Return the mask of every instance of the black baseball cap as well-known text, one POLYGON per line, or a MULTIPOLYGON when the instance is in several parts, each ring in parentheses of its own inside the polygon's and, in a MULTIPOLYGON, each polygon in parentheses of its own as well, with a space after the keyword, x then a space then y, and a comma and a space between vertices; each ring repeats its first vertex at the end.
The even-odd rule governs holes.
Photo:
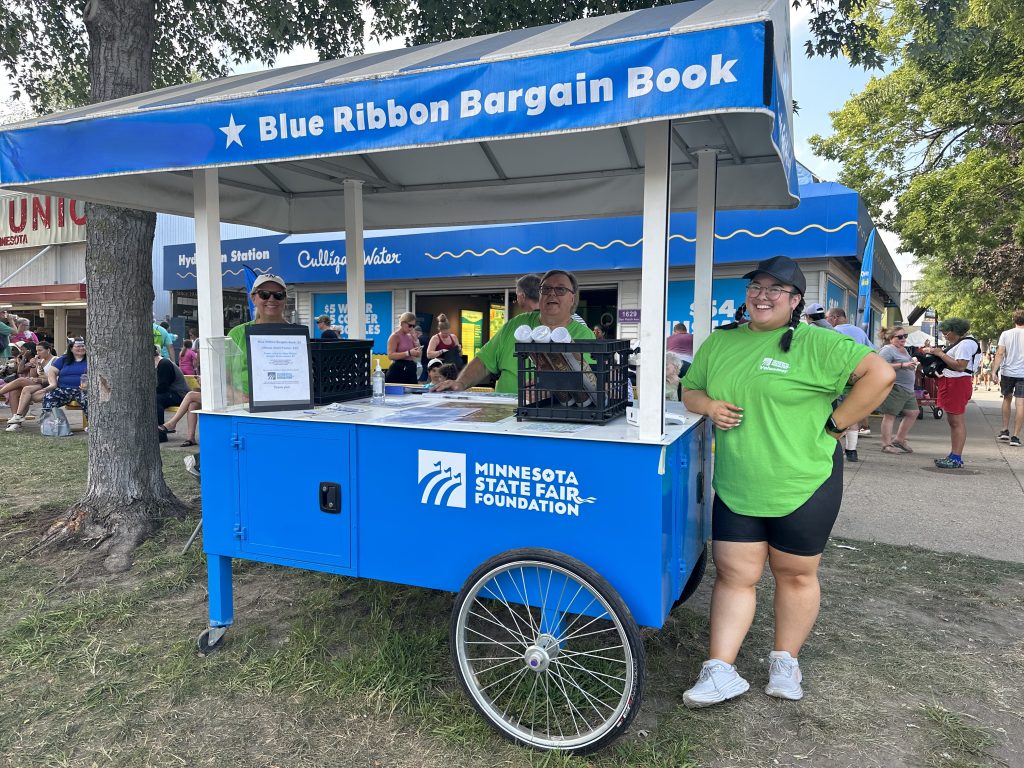
POLYGON ((743 275, 743 279, 752 279, 759 273, 767 274, 785 284, 793 285, 802 296, 806 290, 806 282, 805 277, 800 268, 794 260, 784 255, 779 255, 758 263, 755 269, 743 275))

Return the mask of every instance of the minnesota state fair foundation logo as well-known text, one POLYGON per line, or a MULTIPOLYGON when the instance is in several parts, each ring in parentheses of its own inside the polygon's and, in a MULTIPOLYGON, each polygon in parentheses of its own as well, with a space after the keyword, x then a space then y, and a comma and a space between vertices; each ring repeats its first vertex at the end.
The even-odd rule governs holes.
POLYGON ((456 508, 466 508, 466 455, 459 453, 419 450, 418 455, 418 486, 421 492, 421 503, 456 508))

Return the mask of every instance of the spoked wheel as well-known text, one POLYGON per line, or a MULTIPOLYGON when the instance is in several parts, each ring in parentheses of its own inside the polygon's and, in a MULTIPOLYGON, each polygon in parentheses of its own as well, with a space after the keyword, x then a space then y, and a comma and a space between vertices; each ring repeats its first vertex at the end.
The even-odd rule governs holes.
POLYGON ((534 748, 583 754, 599 749, 619 737, 636 715, 642 698, 646 671, 642 637, 625 603, 603 577, 579 561, 551 550, 524 549, 507 552, 484 563, 470 576, 456 600, 451 621, 451 645, 457 676, 476 709, 506 738, 534 748))

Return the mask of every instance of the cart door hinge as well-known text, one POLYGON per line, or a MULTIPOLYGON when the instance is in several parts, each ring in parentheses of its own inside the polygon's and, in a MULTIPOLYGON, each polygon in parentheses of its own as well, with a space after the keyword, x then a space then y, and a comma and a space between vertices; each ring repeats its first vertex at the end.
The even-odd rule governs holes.
POLYGON ((239 524, 236 524, 233 529, 234 537, 240 540, 245 540, 247 535, 247 529, 243 526, 239 524))
POLYGON ((244 438, 240 436, 236 435, 232 437, 231 444, 232 447, 237 450, 241 450, 244 449, 244 438))

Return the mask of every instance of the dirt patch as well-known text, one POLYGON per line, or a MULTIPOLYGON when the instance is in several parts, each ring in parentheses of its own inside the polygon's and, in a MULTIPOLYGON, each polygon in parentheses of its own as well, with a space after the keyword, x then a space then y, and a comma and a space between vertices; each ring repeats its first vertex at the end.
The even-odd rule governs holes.
POLYGON ((709 579, 660 631, 645 630, 650 672, 647 696, 634 726, 616 745, 587 759, 535 753, 506 744, 482 723, 458 689, 449 661, 447 635, 452 595, 239 561, 235 569, 236 621, 219 653, 200 659, 193 640, 206 625, 205 565, 198 547, 182 557, 180 550, 197 520, 171 521, 140 550, 131 572, 110 577, 90 554, 68 549, 20 557, 51 519, 54 509, 23 509, 0 517, 0 765, 229 766, 549 766, 565 768, 637 766, 932 766, 946 768, 1018 764, 1024 740, 1024 566, 897 547, 837 541, 857 549, 829 548, 823 565, 823 613, 801 658, 808 694, 802 702, 781 702, 762 695, 772 631, 764 600, 738 664, 752 681, 752 692, 724 706, 693 712, 681 707, 681 692, 690 685, 706 650, 709 579))

